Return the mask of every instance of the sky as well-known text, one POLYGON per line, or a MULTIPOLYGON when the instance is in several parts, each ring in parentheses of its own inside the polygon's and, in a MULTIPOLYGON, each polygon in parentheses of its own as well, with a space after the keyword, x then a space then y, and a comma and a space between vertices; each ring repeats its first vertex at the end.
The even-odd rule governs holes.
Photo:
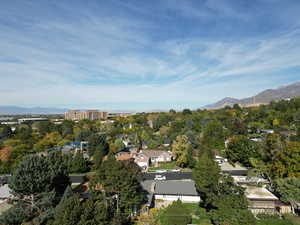
POLYGON ((13 105, 29 107, 46 107, 117 110, 166 110, 171 108, 179 110, 185 108, 195 109, 227 97, 241 98, 250 96, 269 88, 274 88, 300 80, 300 0, 145 0, 2 0, 0 10, 0 105, 13 105))

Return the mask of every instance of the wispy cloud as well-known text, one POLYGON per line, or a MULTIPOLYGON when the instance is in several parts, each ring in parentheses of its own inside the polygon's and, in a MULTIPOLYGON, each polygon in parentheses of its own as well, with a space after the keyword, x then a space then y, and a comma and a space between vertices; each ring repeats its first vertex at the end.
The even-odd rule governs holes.
MULTIPOLYGON (((247 11, 243 4, 214 1, 178 1, 175 5, 173 1, 155 1, 150 5, 148 1, 126 2, 116 0, 108 3, 93 1, 85 5, 80 1, 74 1, 72 5, 67 1, 53 2, 32 0, 24 2, 14 1, 4 4, 0 12, 0 82, 5 84, 0 90, 1 104, 80 106, 101 107, 102 102, 108 104, 129 103, 128 108, 138 108, 142 101, 150 108, 159 107, 197 107, 227 95, 242 97, 253 93, 272 84, 276 85, 283 81, 285 71, 295 68, 300 68, 300 33, 298 25, 300 16, 294 15, 284 21, 276 21, 282 25, 277 30, 272 21, 265 33, 255 23, 260 23, 263 16, 255 11, 247 11), (272 83, 266 78, 271 74, 278 74, 272 83)), ((296 80, 300 77, 296 74, 289 77, 289 81, 296 80)), ((266 4, 270 4, 266 1, 257 2, 253 5, 266 4)), ((285 10, 293 8, 290 2, 285 10)), ((273 13, 277 12, 276 6, 273 13)))

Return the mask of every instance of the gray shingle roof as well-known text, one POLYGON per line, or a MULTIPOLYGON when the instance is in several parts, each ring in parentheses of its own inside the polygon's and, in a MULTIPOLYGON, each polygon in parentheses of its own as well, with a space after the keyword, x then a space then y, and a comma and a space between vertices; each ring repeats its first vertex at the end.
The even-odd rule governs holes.
POLYGON ((166 180, 168 181, 164 181, 156 182, 155 190, 155 194, 170 195, 181 195, 198 196, 198 194, 196 190, 194 181, 190 180, 166 180))

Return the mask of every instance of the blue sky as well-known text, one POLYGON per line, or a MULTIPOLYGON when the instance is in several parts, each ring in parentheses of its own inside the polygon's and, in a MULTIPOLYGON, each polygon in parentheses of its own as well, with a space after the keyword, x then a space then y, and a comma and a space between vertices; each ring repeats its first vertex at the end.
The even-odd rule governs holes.
POLYGON ((169 0, 89 0, 85 1, 79 0, 2 0, 0 10, 0 105, 82 108, 96 108, 110 110, 122 109, 135 110, 198 108, 227 96, 239 98, 246 97, 268 88, 273 88, 300 80, 300 0, 294 0, 169 0))

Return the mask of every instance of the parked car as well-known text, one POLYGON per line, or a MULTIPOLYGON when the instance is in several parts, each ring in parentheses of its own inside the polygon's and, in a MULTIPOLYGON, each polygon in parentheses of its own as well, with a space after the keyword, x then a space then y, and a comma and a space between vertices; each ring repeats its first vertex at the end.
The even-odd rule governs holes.
POLYGON ((168 171, 166 170, 157 170, 156 173, 166 173, 168 171))
POLYGON ((181 170, 179 169, 172 169, 171 172, 181 172, 181 170))
POLYGON ((166 176, 158 175, 156 175, 154 179, 155 180, 161 181, 162 180, 166 180, 166 176))

